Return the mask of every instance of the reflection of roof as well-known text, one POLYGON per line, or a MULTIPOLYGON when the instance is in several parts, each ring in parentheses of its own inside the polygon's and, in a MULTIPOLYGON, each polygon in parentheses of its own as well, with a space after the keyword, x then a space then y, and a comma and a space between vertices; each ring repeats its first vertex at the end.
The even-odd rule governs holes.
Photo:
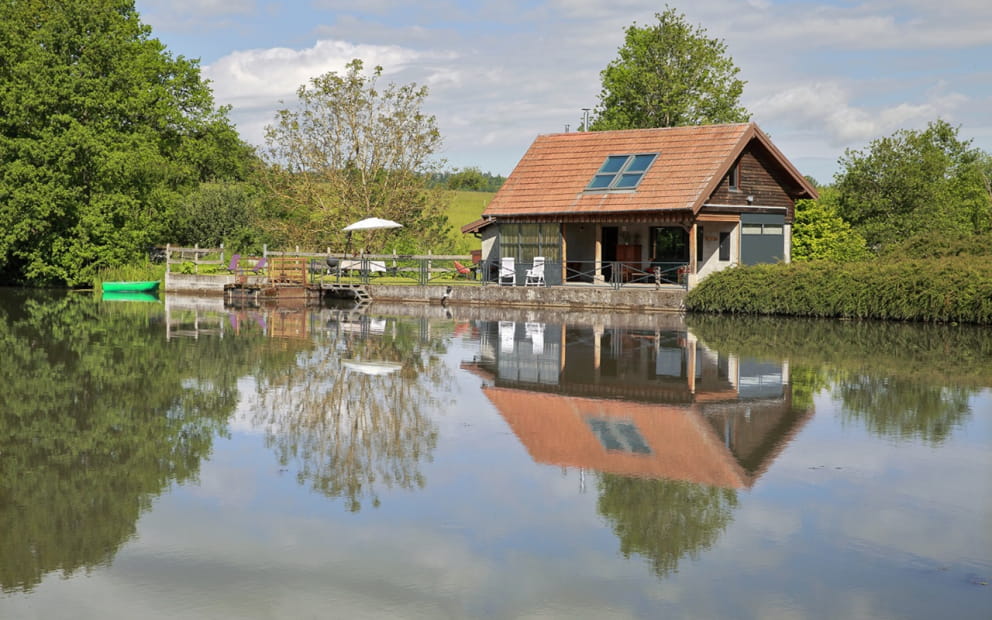
POLYGON ((750 142, 759 145, 765 155, 762 160, 781 171, 789 192, 793 197, 815 197, 817 193, 754 123, 594 132, 577 132, 538 136, 484 212, 484 216, 494 216, 680 210, 698 211, 713 192, 736 159, 750 142), (634 191, 587 191, 588 185, 609 155, 634 154, 658 153, 658 157, 651 165, 634 191))
POLYGON ((703 415, 698 405, 685 406, 576 397, 497 387, 483 387, 483 391, 507 422, 536 462, 581 468, 624 475, 674 479, 727 488, 749 488, 786 444, 780 438, 790 438, 810 414, 793 412, 788 400, 776 403, 758 416, 731 411, 729 424, 717 426, 717 420, 703 415), (732 448, 739 436, 744 440, 746 455, 738 455, 732 448), (728 437, 721 436, 720 426, 727 426, 728 437), (751 428, 752 417, 758 422, 751 428))

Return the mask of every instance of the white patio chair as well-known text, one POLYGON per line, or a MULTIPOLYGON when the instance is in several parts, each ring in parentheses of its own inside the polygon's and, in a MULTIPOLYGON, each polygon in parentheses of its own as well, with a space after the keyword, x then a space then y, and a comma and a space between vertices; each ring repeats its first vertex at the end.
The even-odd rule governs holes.
POLYGON ((515 285, 516 283, 515 259, 512 257, 502 257, 500 263, 499 284, 503 284, 507 282, 511 285, 515 285))
POLYGON ((545 285, 544 271, 545 263, 545 257, 537 256, 532 260, 534 260, 532 268, 528 269, 525 276, 525 286, 533 285, 540 286, 545 285))
POLYGON ((515 322, 509 321, 500 321, 498 324, 498 330, 500 341, 500 349, 502 353, 513 353, 515 342, 515 330, 516 326, 515 322))
POLYGON ((525 324, 525 335, 531 339, 532 347, 532 354, 536 355, 540 355, 544 353, 544 323, 533 323, 529 322, 525 324))

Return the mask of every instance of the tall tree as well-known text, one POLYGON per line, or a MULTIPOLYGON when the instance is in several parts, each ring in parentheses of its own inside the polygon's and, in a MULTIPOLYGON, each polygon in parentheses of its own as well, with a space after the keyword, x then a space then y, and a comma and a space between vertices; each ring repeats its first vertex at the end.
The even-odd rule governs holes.
POLYGON ((726 53, 726 46, 721 40, 707 37, 705 28, 690 25, 684 15, 667 6, 664 12, 656 15, 657 24, 640 27, 635 23, 626 29, 625 41, 616 58, 601 72, 602 90, 589 130, 604 130, 645 128, 749 121, 751 115, 739 102, 745 82, 737 78, 739 70, 726 53))
POLYGON ((598 478, 599 498, 597 504, 598 511, 613 528, 620 541, 620 549, 625 558, 634 553, 640 554, 649 559, 658 577, 663 577, 677 571, 679 562, 686 557, 697 559, 701 552, 712 547, 733 519, 733 511, 739 506, 736 491, 676 480, 626 477, 603 473, 598 478))
POLYGON ((835 262, 845 262, 863 260, 869 257, 866 241, 858 232, 854 231, 849 223, 843 220, 837 212, 837 192, 833 187, 819 188, 820 198, 816 200, 798 200, 796 205, 792 239, 792 259, 796 261, 827 260, 835 262))
POLYGON ((77 284, 89 281, 99 267, 127 263, 141 256, 149 246, 167 239, 170 213, 201 180, 244 175, 250 153, 227 119, 225 109, 216 109, 208 86, 201 78, 197 61, 172 56, 140 20, 132 0, 11 0, 0 4, 0 281, 77 284))
POLYGON ((836 175, 835 184, 839 192, 838 213, 865 237, 870 246, 883 247, 920 233, 958 236, 992 231, 992 192, 989 181, 992 170, 989 155, 971 146, 971 141, 959 139, 957 129, 941 119, 930 123, 924 131, 901 130, 872 142, 862 151, 848 150, 839 162, 841 169, 836 175))
MULTIPOLYGON (((444 190, 428 187, 430 175, 439 171, 442 162, 433 158, 442 143, 435 117, 421 111, 428 90, 415 84, 376 86, 383 69, 377 65, 368 76, 364 73, 361 59, 351 61, 342 75, 333 71, 314 78, 297 90, 298 106, 278 111, 275 123, 266 129, 269 184, 286 209, 285 216, 274 221, 287 242, 312 247, 344 247, 343 227, 361 218, 378 217, 394 220, 405 226, 404 234, 431 249, 438 240, 445 238, 448 225, 443 209, 444 190)), ((374 232, 364 233, 363 243, 369 251, 382 250, 387 236, 374 232)))

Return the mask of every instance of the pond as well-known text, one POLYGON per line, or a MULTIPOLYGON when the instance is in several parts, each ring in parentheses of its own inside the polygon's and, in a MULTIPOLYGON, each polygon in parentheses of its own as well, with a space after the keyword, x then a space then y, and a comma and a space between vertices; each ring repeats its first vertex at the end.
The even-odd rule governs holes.
POLYGON ((971 327, 695 316, 574 313, 422 306, 227 309, 217 300, 103 301, 86 294, 34 293, 0 290, 0 618, 523 618, 992 618, 992 330, 971 327))

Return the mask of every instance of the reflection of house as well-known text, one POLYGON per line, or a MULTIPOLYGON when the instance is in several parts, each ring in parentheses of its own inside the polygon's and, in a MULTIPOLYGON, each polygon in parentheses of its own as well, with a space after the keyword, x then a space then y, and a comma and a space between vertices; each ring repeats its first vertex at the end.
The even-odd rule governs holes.
POLYGON ((485 260, 495 263, 512 256, 519 271, 532 264, 536 256, 544 257, 546 282, 628 280, 630 274, 645 274, 657 267, 669 273, 684 266, 691 281, 729 266, 790 259, 791 231, 796 199, 816 197, 816 191, 754 123, 614 131, 565 133, 539 136, 482 214, 483 218, 461 229, 481 236, 485 260), (615 261, 620 261, 621 269, 614 274, 615 261))
MULTIPOLYGON (((541 351, 534 350, 524 325, 518 324, 513 348, 490 346, 484 337, 479 361, 468 366, 491 381, 483 390, 537 462, 619 474, 677 479, 727 488, 749 488, 812 413, 792 408, 787 365, 717 355, 699 344, 690 333, 682 331, 643 332, 623 330, 545 326, 541 351)), ((508 327, 500 323, 501 337, 508 327)))

